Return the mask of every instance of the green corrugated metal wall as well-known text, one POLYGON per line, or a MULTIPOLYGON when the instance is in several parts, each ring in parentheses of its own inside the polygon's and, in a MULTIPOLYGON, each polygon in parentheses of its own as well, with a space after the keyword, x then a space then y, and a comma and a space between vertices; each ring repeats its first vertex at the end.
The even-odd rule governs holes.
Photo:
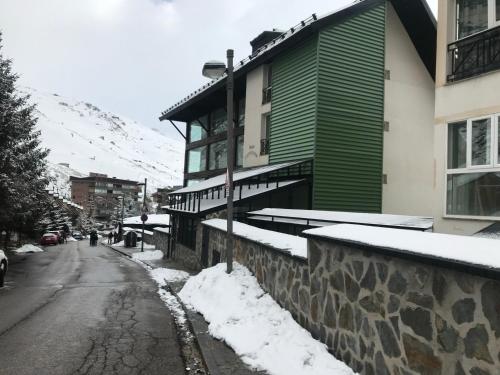
POLYGON ((384 89, 385 42, 385 1, 378 5, 337 25, 326 28, 320 32, 318 47, 318 95, 313 200, 313 208, 318 209, 371 212, 381 212, 383 147, 384 89))
POLYGON ((318 35, 278 57, 273 63, 273 81, 270 149, 270 163, 310 158, 314 158, 313 209, 370 212, 381 212, 382 190, 385 43, 385 1, 377 5, 338 24, 324 28, 318 35))
POLYGON ((272 104, 270 143, 270 162, 273 163, 310 158, 314 157, 314 137, 316 118, 317 49, 317 35, 302 44, 278 57, 273 63, 272 104))

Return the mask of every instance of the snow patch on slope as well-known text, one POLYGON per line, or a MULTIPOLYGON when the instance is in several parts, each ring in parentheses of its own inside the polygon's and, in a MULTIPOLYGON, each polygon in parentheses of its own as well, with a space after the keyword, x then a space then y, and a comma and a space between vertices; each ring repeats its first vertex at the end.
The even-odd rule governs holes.
POLYGON ((160 131, 149 128, 129 119, 101 109, 89 103, 52 94, 43 93, 31 88, 19 88, 22 93, 31 95, 31 102, 37 105, 38 127, 41 131, 42 146, 50 149, 49 160, 49 174, 56 178, 56 186, 63 185, 69 175, 86 176, 90 172, 104 173, 111 177, 141 181, 148 177, 148 190, 153 191, 157 188, 182 184, 182 171, 184 152, 184 144, 166 137, 160 131), (68 163, 69 167, 62 166, 58 163, 68 163))

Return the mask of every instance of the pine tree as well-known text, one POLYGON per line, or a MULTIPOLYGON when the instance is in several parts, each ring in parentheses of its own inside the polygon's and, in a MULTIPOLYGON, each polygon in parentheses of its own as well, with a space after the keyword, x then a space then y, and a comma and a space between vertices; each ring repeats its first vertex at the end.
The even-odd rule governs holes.
POLYGON ((36 130, 37 119, 34 115, 35 106, 28 103, 29 96, 20 95, 15 87, 18 77, 12 70, 12 61, 5 58, 2 53, 2 36, 0 32, 0 231, 16 231, 29 234, 43 215, 48 196, 45 190, 48 181, 45 175, 47 150, 40 148, 40 132, 36 130))

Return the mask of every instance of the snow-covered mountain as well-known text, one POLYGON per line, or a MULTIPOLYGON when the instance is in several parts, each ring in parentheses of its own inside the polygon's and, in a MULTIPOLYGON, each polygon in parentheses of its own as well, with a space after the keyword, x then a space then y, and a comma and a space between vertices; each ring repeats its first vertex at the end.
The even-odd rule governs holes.
POLYGON ((182 171, 184 152, 184 144, 169 138, 160 132, 118 115, 100 109, 93 104, 52 94, 43 93, 31 88, 20 88, 21 92, 31 95, 31 101, 37 105, 38 127, 41 131, 43 146, 50 149, 49 160, 49 174, 55 178, 54 188, 65 194, 69 186, 67 182, 70 175, 87 176, 89 172, 104 173, 111 177, 141 181, 148 178, 148 191, 153 191, 157 188, 182 184, 182 171))

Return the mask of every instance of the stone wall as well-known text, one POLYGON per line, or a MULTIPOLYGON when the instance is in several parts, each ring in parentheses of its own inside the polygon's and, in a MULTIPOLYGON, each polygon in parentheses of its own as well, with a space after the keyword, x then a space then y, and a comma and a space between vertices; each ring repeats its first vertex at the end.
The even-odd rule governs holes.
POLYGON ((160 250, 166 254, 167 254, 168 248, 168 244, 170 237, 170 235, 162 231, 154 230, 153 231, 153 242, 151 242, 155 245, 155 249, 160 250))
POLYGON ((500 282, 479 276, 404 258, 382 255, 364 248, 329 240, 309 239, 309 265, 311 283, 319 286, 311 289, 311 312, 307 325, 309 330, 327 344, 336 357, 344 361, 357 371, 366 374, 448 374, 496 375, 500 373, 500 282))
POLYGON ((194 271, 198 271, 203 268, 201 262, 201 245, 202 233, 203 227, 201 223, 197 225, 196 236, 196 245, 194 250, 178 242, 175 245, 175 250, 173 251, 172 258, 178 261, 186 267, 194 271))
MULTIPOLYGON (((285 252, 235 235, 234 240, 234 261, 244 265, 253 272, 262 288, 266 291, 283 307, 290 311, 295 320, 304 324, 309 314, 309 280, 307 259, 295 257, 285 252)), ((204 225, 209 236, 209 264, 212 264, 213 249, 221 252, 221 259, 225 261, 226 237, 226 232, 204 225)))
MULTIPOLYGON (((484 277, 449 266, 438 266, 422 259, 389 255, 376 249, 319 238, 310 238, 308 242, 308 260, 298 258, 279 250, 236 236, 234 259, 249 268, 255 275, 261 285, 278 303, 289 311, 297 322, 311 332, 312 336, 326 344, 331 352, 361 374, 394 375, 428 374, 445 375, 496 375, 500 374, 500 283, 498 279, 484 277)), ((208 239, 210 257, 213 250, 221 251, 224 260, 225 232, 204 225, 208 239)), ((201 247, 201 237, 196 245, 201 247)))
MULTIPOLYGON (((154 234, 151 234, 144 232, 144 239, 145 243, 149 244, 153 244, 154 242, 154 238, 153 240, 154 234)), ((140 230, 138 233, 139 234, 141 234, 140 230)))

